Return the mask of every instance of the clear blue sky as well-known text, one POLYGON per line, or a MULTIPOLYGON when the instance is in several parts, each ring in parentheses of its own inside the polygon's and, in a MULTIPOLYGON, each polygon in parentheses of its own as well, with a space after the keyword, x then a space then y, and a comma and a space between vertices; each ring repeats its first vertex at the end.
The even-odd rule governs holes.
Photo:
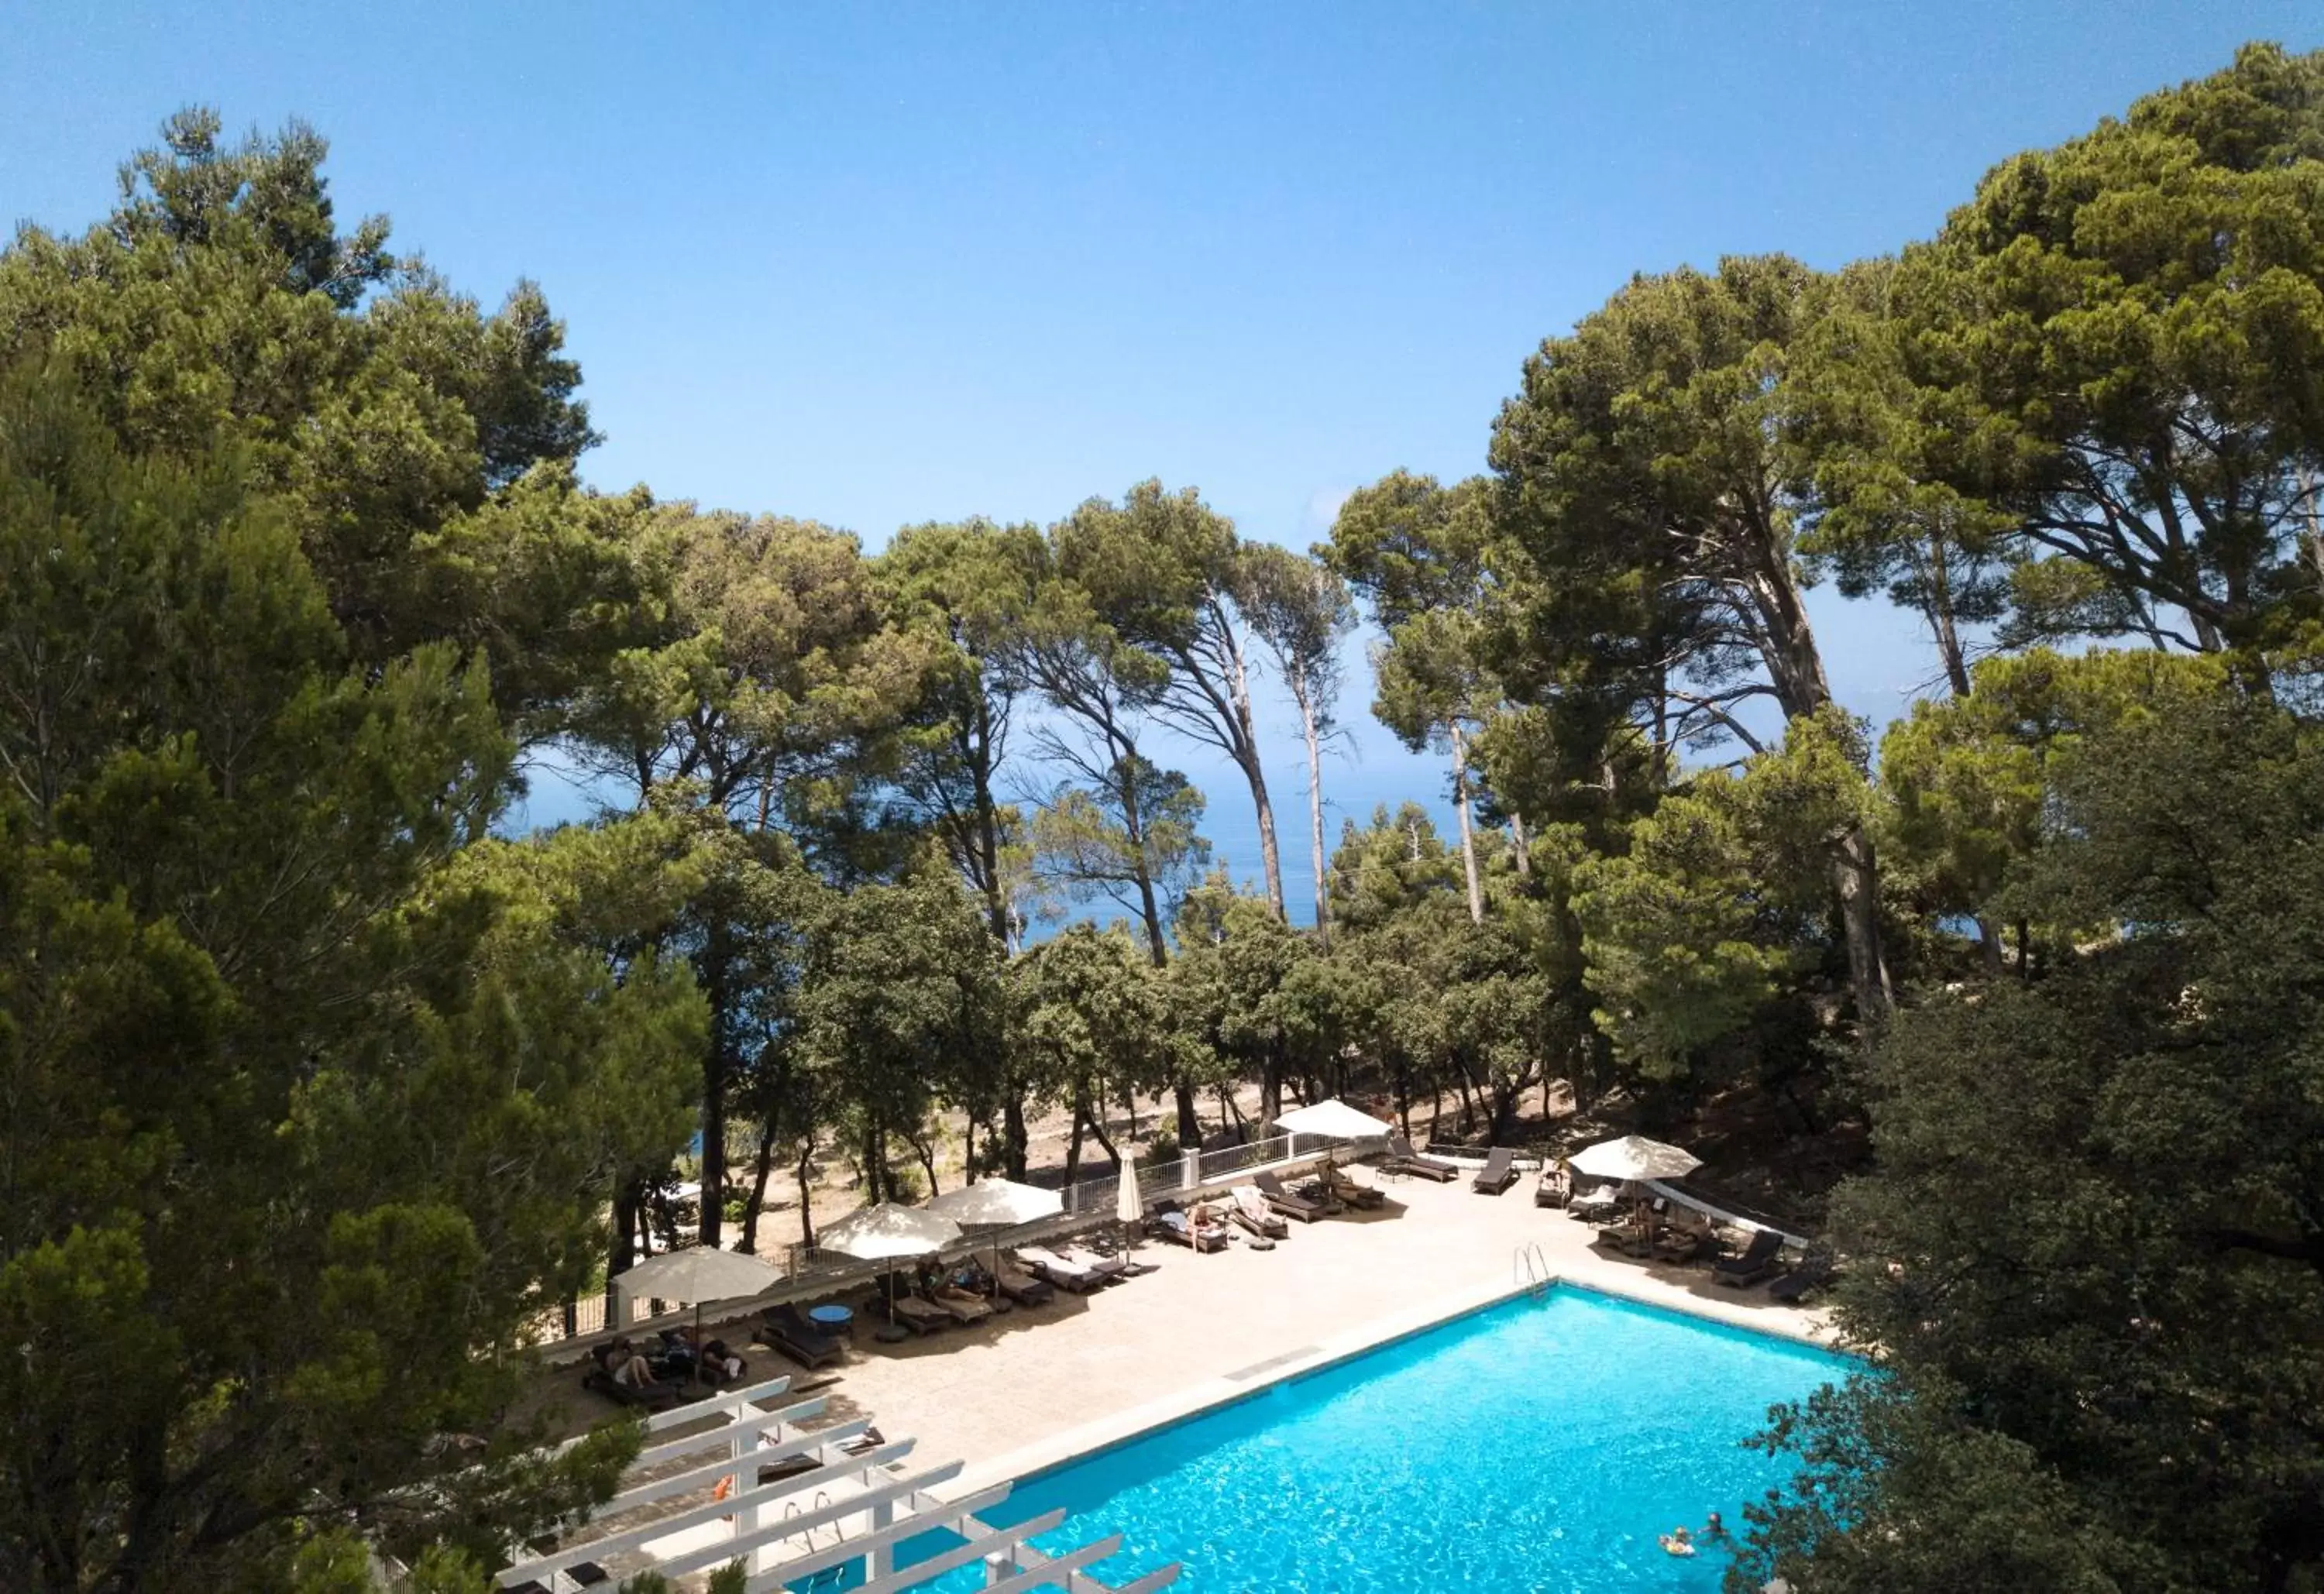
MULTIPOLYGON (((1301 546, 1323 534, 1340 494, 1400 465, 1452 478, 1481 467, 1490 421, 1526 353, 1640 271, 1779 248, 1826 267, 1928 234, 1995 160, 2073 135, 2148 89, 2218 69, 2246 38, 2324 45, 2324 9, 2309 3, 1577 5, 1314 5, 621 6, 139 5, 88 2, 13 7, 0 38, 0 213, 78 229, 106 207, 115 164, 181 104, 213 103, 235 129, 302 115, 334 141, 334 189, 345 213, 388 212, 398 240, 488 300, 529 274, 567 319, 604 445, 585 462, 594 482, 843 524, 876 547, 899 523, 974 513, 1045 521, 1148 475, 1199 487, 1249 533, 1301 546)), ((1886 720, 1932 671, 1926 648, 1902 616, 1825 594, 1814 607, 1838 691, 1855 711, 1886 720)), ((1360 761, 1337 775, 1343 812, 1439 781, 1364 720, 1365 682, 1350 693, 1360 761)), ((1242 873, 1256 865, 1240 789, 1189 753, 1224 852, 1242 873)), ((1277 797, 1289 810, 1302 789, 1286 735, 1277 797)))

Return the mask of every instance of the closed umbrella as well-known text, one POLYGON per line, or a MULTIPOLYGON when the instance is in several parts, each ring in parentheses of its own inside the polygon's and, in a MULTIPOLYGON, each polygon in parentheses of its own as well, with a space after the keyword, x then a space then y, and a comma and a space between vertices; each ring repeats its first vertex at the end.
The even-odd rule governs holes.
POLYGON ((696 1246, 652 1257, 618 1276, 625 1301, 642 1295, 691 1304, 695 1309, 696 1371, 698 1376, 702 1303, 757 1295, 785 1277, 782 1270, 754 1256, 708 1246, 696 1246))
POLYGON ((1116 1215, 1121 1223, 1133 1231, 1143 1219, 1143 1201, 1138 1182, 1134 1155, 1125 1155, 1121 1161, 1116 1215))
MULTIPOLYGON (((951 1218, 922 1209, 884 1202, 857 1212, 826 1228, 818 1240, 819 1247, 862 1259, 877 1260, 925 1256, 961 1239, 960 1226, 951 1218)), ((891 1321, 881 1331, 883 1337, 900 1338, 902 1331, 893 1323, 893 1272, 887 1277, 891 1321)))
MULTIPOLYGON (((1011 1227, 1059 1214, 1063 1210, 1063 1198, 1058 1193, 1002 1178, 987 1178, 935 1197, 921 1210, 946 1217, 965 1227, 1011 1227)), ((998 1239, 994 1237, 992 1273, 999 1274, 998 1239)))

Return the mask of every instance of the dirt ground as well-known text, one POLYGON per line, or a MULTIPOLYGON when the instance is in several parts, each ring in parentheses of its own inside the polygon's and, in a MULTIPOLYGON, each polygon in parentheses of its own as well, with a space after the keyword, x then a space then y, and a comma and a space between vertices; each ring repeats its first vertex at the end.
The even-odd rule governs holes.
MULTIPOLYGON (((816 1230, 862 1206, 861 1173, 844 1151, 826 1144, 812 1166, 809 1218, 816 1230)), ((770 1179, 756 1236, 755 1253, 779 1263, 788 1247, 803 1239, 798 1186, 792 1169, 778 1165, 770 1179)), ((1157 1129, 1176 1129, 1175 1098, 1163 1095, 1110 1104, 1102 1121, 1117 1149, 1148 1158, 1157 1129)), ((1199 1101, 1206 1149, 1261 1137, 1260 1088, 1253 1083, 1236 1088, 1231 1111, 1216 1092, 1206 1092, 1199 1101)), ((1061 1109, 1028 1120, 1028 1179, 1034 1184, 1062 1184, 1071 1134, 1070 1114, 1061 1109)), ((916 1191, 921 1198, 964 1183, 965 1115, 946 1113, 936 1145, 936 1192, 916 1191)), ((1513 1139, 1526 1147, 1556 1138, 1572 1121, 1569 1097, 1553 1096, 1553 1102, 1566 1109, 1554 1119, 1544 1119, 1542 1092, 1529 1090, 1513 1139)), ((1460 1102, 1448 1092, 1433 1105, 1425 1097, 1413 1103, 1412 1128, 1416 1140, 1460 1138, 1460 1102)), ((1113 1166, 1095 1139, 1084 1134, 1080 1176, 1091 1177, 1110 1172, 1113 1166)), ((1384 1118, 1395 1118, 1393 1101, 1383 1095, 1355 1095, 1352 1104, 1384 1118)), ((916 1161, 905 1160, 897 1168, 921 1182, 926 1175, 916 1161)), ((729 1180, 748 1180, 750 1165, 741 1161, 729 1167, 729 1180)), ((1286 1091, 1285 1107, 1297 1106, 1298 1097, 1286 1091)), ((689 1231, 695 1222, 689 1212, 683 1227, 689 1231)))
MULTIPOLYGON (((1843 1123, 1808 1136, 1755 1092, 1738 1091, 1713 1095, 1675 1127, 1640 1126, 1627 1097, 1618 1092, 1587 1114, 1575 1113, 1571 1094, 1560 1081, 1548 1091, 1527 1090, 1512 1132, 1501 1138, 1521 1147, 1564 1153, 1609 1136, 1640 1131, 1683 1143, 1706 1161, 1702 1183, 1741 1204, 1810 1233, 1821 1229, 1825 1192, 1868 1156, 1862 1124, 1843 1123)), ((843 1150, 826 1145, 812 1168, 809 1218, 817 1230, 862 1205, 861 1174, 843 1150)), ((770 1181, 757 1230, 756 1253, 778 1262, 802 1236, 798 1187, 791 1168, 778 1166, 770 1181)), ((1110 1104, 1103 1117, 1116 1148, 1148 1157, 1157 1130, 1176 1128, 1175 1101, 1167 1095, 1110 1104)), ((1261 1135, 1259 1085, 1246 1083, 1235 1090, 1231 1112, 1212 1091, 1200 1102, 1206 1149, 1261 1135)), ((1062 1184, 1071 1129, 1069 1114, 1061 1109, 1028 1121, 1028 1177, 1033 1184, 1062 1184)), ((1414 1101, 1410 1125, 1416 1141, 1482 1139, 1482 1125, 1464 1138, 1456 1094, 1414 1101)), ((937 1192, 964 1183, 966 1118, 946 1113, 935 1146, 937 1192)), ((1082 1177, 1102 1175, 1113 1167, 1102 1147, 1085 1135, 1082 1153, 1082 1177)), ((1353 1105, 1393 1119, 1395 1103, 1384 1094, 1355 1096, 1353 1105)), ((926 1176, 915 1162, 899 1165, 918 1184, 926 1176)), ((747 1162, 730 1166, 730 1176, 748 1177, 747 1162)))

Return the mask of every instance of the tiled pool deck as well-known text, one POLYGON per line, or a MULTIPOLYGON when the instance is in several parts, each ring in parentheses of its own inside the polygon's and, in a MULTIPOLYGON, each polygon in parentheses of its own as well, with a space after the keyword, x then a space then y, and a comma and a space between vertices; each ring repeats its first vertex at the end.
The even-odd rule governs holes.
POLYGON ((1829 1343, 1825 1313, 1769 1302, 1763 1287, 1738 1291, 1712 1284, 1708 1267, 1665 1267, 1602 1256, 1589 1247, 1590 1227, 1533 1203, 1530 1176, 1498 1198, 1472 1193, 1467 1182, 1381 1181, 1390 1196, 1384 1210, 1299 1225, 1269 1253, 1239 1245, 1208 1255, 1149 1239, 1138 1254, 1160 1270, 1102 1290, 888 1347, 862 1335, 829 1396, 831 1422, 872 1414, 890 1435, 917 1437, 916 1464, 964 1458, 970 1466, 946 1495, 1048 1468, 1146 1429, 1238 1397, 1276 1378, 1318 1367, 1524 1290, 1527 1281, 1519 1249, 1533 1245, 1551 1276, 1759 1331, 1829 1343))

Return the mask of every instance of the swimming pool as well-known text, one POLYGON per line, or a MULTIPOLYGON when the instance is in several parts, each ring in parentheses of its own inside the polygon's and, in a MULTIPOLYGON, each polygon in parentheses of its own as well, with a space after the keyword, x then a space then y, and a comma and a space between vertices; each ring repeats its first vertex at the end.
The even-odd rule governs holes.
MULTIPOLYGON (((1717 1590, 1727 1557, 1710 1552, 1684 1561, 1663 1553, 1656 1539, 1682 1522, 1698 1529, 1711 1509, 1739 1529, 1741 1506, 1787 1478, 1789 1463, 1739 1447, 1774 1405, 1843 1377, 1855 1363, 1818 1350, 1563 1285, 1461 1319, 1023 1481, 985 1520, 1006 1525, 1062 1505, 1072 1514, 1048 1547, 1058 1551, 1119 1530, 1125 1548, 1092 1571, 1115 1584, 1175 1559, 1185 1563, 1178 1589, 1227 1594, 1262 1590, 1384 1594, 1442 1590, 1717 1590)), ((899 1560, 916 1559, 960 1542, 944 1534, 900 1548, 899 1560)), ((965 1591, 982 1584, 973 1567, 932 1587, 965 1591)))

